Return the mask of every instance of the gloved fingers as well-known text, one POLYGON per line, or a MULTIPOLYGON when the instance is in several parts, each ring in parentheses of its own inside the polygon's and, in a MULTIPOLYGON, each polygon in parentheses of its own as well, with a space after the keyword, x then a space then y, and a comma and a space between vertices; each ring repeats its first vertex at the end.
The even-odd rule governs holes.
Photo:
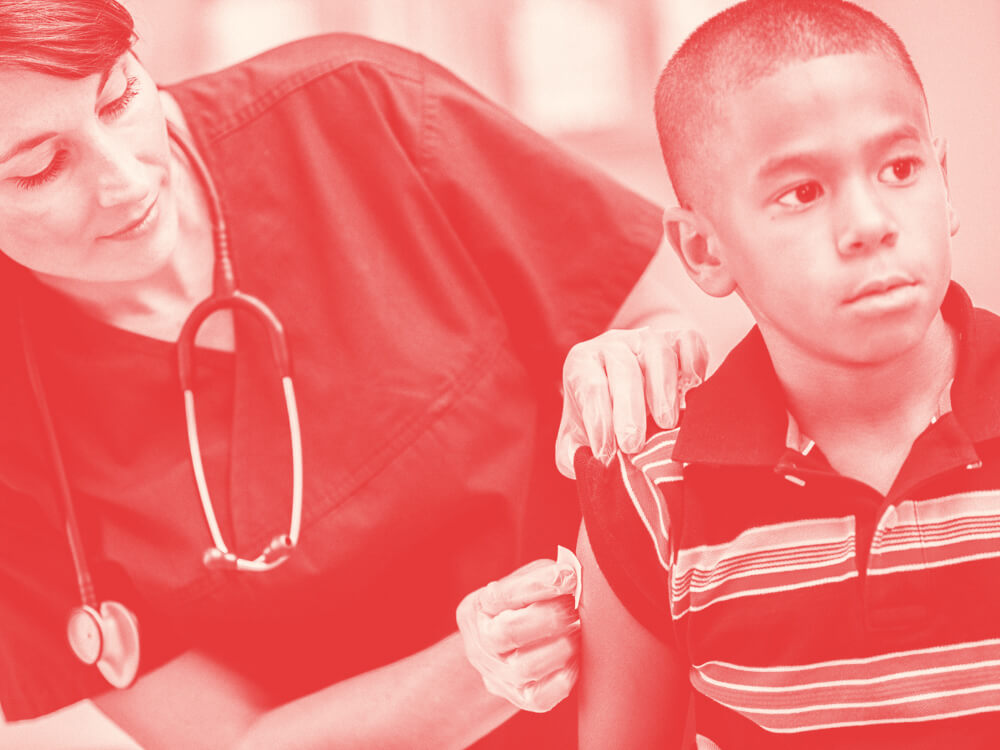
POLYGON ((485 649, 497 655, 503 654, 568 633, 578 620, 572 594, 545 601, 536 602, 520 609, 507 609, 493 617, 483 616, 487 619, 480 625, 480 642, 485 649))
MULTIPOLYGON (((577 345, 566 358, 563 377, 564 401, 570 404, 568 416, 576 419, 587 439, 579 445, 589 445, 594 456, 607 463, 614 454, 615 444, 612 422, 613 411, 604 362, 598 349, 577 345)), ((588 342, 592 347, 597 342, 588 342)), ((564 414, 568 413, 564 406, 564 414)))
POLYGON ((477 592, 478 611, 490 616, 495 616, 506 610, 517 610, 535 602, 548 600, 559 596, 573 593, 576 585, 576 574, 570 565, 552 560, 539 560, 531 563, 497 581, 493 581, 477 592))
POLYGON ((641 362, 645 376, 645 392, 646 402, 655 422, 662 427, 671 427, 676 424, 678 407, 677 384, 678 359, 673 346, 673 335, 657 331, 651 331, 641 354, 641 362))
POLYGON ((579 673, 579 662, 574 663, 555 672, 536 682, 528 684, 516 691, 517 695, 516 705, 525 710, 541 713, 551 710, 569 695, 577 680, 579 673))
POLYGON ((646 408, 642 370, 635 351, 624 342, 616 342, 608 345, 603 352, 604 367, 606 372, 612 410, 612 422, 617 443, 625 453, 636 452, 645 441, 646 408))
POLYGON ((672 333, 655 332, 658 336, 650 341, 643 354, 648 388, 647 395, 654 420, 660 427, 669 428, 676 426, 679 414, 678 377, 679 360, 675 348, 675 340, 672 333))
POLYGON ((566 667, 577 660, 580 641, 580 626, 577 622, 568 632, 557 637, 522 648, 517 649, 503 657, 499 668, 490 670, 493 676, 518 687, 543 679, 546 675, 566 667))
POLYGON ((587 435, 583 428, 583 422, 578 405, 571 395, 564 388, 564 398, 561 418, 555 445, 556 465, 561 474, 571 479, 575 479, 574 459, 577 450, 581 447, 590 445, 587 435))
POLYGON ((708 362, 708 351, 703 338, 698 332, 691 330, 685 330, 678 334, 675 345, 675 349, 677 353, 680 391, 682 393, 693 387, 701 384, 705 379, 708 362))

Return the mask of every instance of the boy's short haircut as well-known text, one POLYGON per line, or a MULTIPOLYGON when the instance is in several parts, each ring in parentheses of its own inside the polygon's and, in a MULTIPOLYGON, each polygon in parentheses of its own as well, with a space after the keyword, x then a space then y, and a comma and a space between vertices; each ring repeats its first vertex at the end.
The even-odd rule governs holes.
POLYGON ((714 16, 694 31, 674 54, 661 74, 656 90, 654 107, 661 150, 679 203, 686 208, 703 202, 698 171, 705 168, 703 151, 720 116, 722 97, 729 92, 748 87, 790 63, 831 55, 860 52, 881 54, 902 66, 924 94, 921 80, 900 37, 883 21, 870 12, 843 0, 747 0, 714 16))

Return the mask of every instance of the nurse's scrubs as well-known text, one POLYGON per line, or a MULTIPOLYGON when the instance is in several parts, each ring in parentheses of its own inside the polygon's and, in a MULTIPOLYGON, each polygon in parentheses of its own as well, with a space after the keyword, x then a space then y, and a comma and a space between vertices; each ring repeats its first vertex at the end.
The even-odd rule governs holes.
MULTIPOLYGON (((288 564, 262 575, 207 570, 200 560, 210 541, 190 470, 173 344, 105 326, 36 283, 30 283, 26 315, 74 491, 81 530, 100 598, 119 600, 137 613, 146 671, 194 646, 249 676, 276 701, 286 701, 416 652, 454 630, 454 609, 464 594, 573 539, 578 521, 573 488, 553 468, 552 445, 558 422, 560 367, 568 347, 603 330, 647 263, 660 237, 658 210, 561 152, 421 56, 353 36, 326 36, 288 45, 222 72, 171 86, 219 190, 242 289, 264 300, 285 324, 299 401, 304 453, 304 511, 300 544, 288 564)), ((10 358, 0 372, 0 405, 5 426, 0 435, 0 702, 9 721, 39 715, 106 689, 101 676, 79 663, 65 644, 66 615, 79 597, 40 431, 22 366, 10 358)), ((291 473, 287 417, 264 334, 254 321, 236 318, 237 353, 198 350, 195 395, 206 474, 224 538, 241 553, 254 555, 288 523, 291 473)), ((495 734, 481 747, 508 745, 519 722, 559 721, 530 715, 495 734)), ((0 344, 14 352, 12 315, 0 315, 0 344)))

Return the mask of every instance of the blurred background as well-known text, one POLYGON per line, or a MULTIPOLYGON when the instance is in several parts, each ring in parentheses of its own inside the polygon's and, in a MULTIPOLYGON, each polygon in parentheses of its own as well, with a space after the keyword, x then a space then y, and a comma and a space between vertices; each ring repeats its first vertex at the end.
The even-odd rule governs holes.
MULTIPOLYGON (((137 20, 140 55, 158 81, 167 83, 230 64, 285 41, 327 31, 350 31, 412 48, 445 65, 541 132, 602 167, 641 194, 664 205, 673 197, 661 163, 651 112, 652 92, 659 69, 690 31, 704 19, 734 3, 723 0, 125 0, 137 20)), ((995 0, 855 0, 893 24, 906 43, 926 86, 934 130, 949 139, 949 174, 953 202, 962 217, 962 227, 954 243, 954 274, 979 305, 1000 311, 1000 279, 994 243, 1000 229, 1000 212, 993 206, 1000 195, 1000 170, 987 166, 1000 163, 1000 144, 993 128, 1000 119, 1000 3, 995 0)), ((85 702, 42 721, 0 726, 0 747, 116 750, 136 747, 85 702)), ((710 300, 691 284, 675 260, 667 285, 707 336, 715 365, 748 328, 751 320, 735 299, 710 300)))

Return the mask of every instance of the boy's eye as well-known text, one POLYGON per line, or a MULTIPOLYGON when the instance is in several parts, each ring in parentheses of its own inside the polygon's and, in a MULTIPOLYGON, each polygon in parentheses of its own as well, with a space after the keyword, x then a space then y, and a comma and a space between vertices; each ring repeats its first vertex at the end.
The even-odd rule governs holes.
POLYGON ((889 183, 905 183, 911 180, 916 173, 920 165, 920 161, 913 157, 907 157, 894 160, 885 166, 879 173, 879 179, 884 182, 889 183))
POLYGON ((780 195, 776 200, 781 205, 789 207, 801 207, 812 203, 819 199, 823 194, 823 190, 819 183, 812 181, 800 185, 780 195))

